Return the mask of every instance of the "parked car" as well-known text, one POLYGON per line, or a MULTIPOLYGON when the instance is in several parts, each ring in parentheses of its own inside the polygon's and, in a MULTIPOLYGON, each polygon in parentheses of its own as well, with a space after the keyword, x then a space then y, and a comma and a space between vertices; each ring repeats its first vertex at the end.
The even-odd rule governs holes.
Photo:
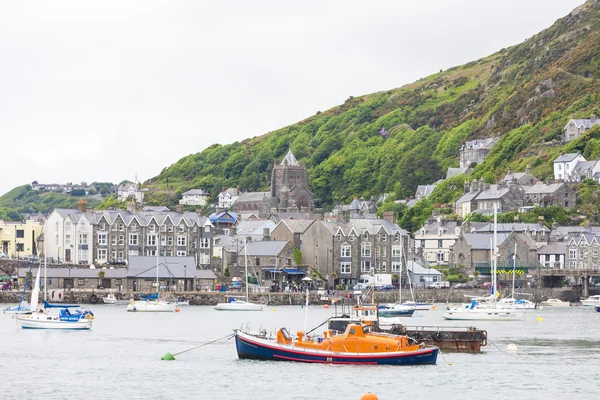
POLYGON ((125 265, 127 264, 125 260, 111 260, 106 264, 111 265, 125 265))
POLYGON ((377 287, 376 290, 394 290, 394 286, 390 284, 389 285, 385 285, 381 287, 377 287))
POLYGON ((448 288, 450 287, 450 283, 447 281, 443 281, 439 282, 433 282, 427 285, 426 288, 431 289, 441 289, 448 288))

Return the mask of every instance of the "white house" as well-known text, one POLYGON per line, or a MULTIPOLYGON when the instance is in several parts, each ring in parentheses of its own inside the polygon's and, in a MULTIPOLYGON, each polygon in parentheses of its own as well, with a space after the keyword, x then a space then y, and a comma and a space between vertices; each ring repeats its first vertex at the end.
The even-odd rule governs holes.
POLYGON ((208 203, 209 193, 208 193, 202 189, 192 189, 182 194, 182 198, 179 202, 179 204, 186 205, 191 205, 204 206, 208 203))
POLYGON ((46 243, 46 255, 53 260, 60 262, 76 264, 80 263, 85 264, 91 263, 93 259, 93 225, 86 214, 77 209, 55 209, 46 220, 44 228, 46 243))
POLYGON ((571 177, 571 175, 576 165, 580 162, 585 162, 586 160, 581 154, 577 153, 569 153, 565 154, 562 154, 554 160, 554 175, 555 179, 568 181, 571 177))
POLYGON ((137 185, 133 183, 125 183, 127 184, 122 184, 118 186, 117 191, 117 199, 122 202, 126 201, 130 199, 134 199, 137 204, 143 204, 144 198, 144 191, 137 185))
POLYGON ((428 285, 434 282, 442 282, 442 274, 438 270, 429 267, 425 268, 418 263, 412 260, 407 260, 407 267, 411 282, 414 285, 418 288, 424 288, 428 285))
POLYGON ((239 188, 230 188, 222 191, 218 196, 218 207, 227 209, 231 208, 240 195, 239 188))

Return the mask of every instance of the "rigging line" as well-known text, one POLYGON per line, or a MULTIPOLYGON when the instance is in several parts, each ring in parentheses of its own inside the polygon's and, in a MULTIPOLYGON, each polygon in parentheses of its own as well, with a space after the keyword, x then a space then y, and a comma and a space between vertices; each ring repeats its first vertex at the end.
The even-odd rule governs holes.
POLYGON ((179 355, 202 347, 212 344, 221 340, 230 339, 235 336, 235 332, 234 334, 229 334, 225 336, 206 343, 191 348, 177 353, 173 354, 173 356, 179 355))

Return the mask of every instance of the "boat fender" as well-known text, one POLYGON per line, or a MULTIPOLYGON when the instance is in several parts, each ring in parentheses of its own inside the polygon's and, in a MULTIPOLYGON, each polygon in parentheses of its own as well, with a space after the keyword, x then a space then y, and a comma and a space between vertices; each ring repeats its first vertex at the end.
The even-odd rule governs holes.
POLYGON ((411 338, 417 342, 419 342, 422 338, 420 333, 418 332, 414 332, 411 337, 411 338))
POLYGON ((440 331, 436 331, 432 336, 435 341, 440 341, 442 340, 442 336, 440 331))
POLYGON ((98 302, 98 296, 95 294, 90 294, 88 298, 90 302, 94 304, 98 302))

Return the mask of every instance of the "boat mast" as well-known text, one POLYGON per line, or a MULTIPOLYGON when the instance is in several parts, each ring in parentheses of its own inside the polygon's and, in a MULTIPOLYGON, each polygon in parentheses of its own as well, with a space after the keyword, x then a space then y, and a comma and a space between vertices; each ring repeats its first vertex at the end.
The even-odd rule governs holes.
POLYGON ((493 280, 492 282, 494 290, 494 297, 493 301, 495 302, 497 297, 497 289, 498 291, 497 284, 497 210, 498 204, 494 202, 494 220, 493 233, 494 231, 493 240, 493 265, 492 263, 493 271, 493 280))
POLYGON ((160 243, 160 234, 158 234, 157 237, 157 242, 156 263, 157 261, 156 270, 156 298, 158 301, 159 293, 159 263, 160 243))
POLYGON ((515 248, 513 256, 513 267, 512 286, 512 294, 511 296, 514 300, 515 298, 515 284, 516 264, 516 259, 517 247, 517 243, 515 239, 515 248))
POLYGON ((44 305, 47 301, 47 265, 46 246, 46 240, 44 240, 44 305))
POLYGON ((245 279, 246 297, 246 301, 249 301, 249 296, 248 277, 248 272, 247 253, 247 239, 248 238, 244 237, 244 251, 245 271, 245 279))

